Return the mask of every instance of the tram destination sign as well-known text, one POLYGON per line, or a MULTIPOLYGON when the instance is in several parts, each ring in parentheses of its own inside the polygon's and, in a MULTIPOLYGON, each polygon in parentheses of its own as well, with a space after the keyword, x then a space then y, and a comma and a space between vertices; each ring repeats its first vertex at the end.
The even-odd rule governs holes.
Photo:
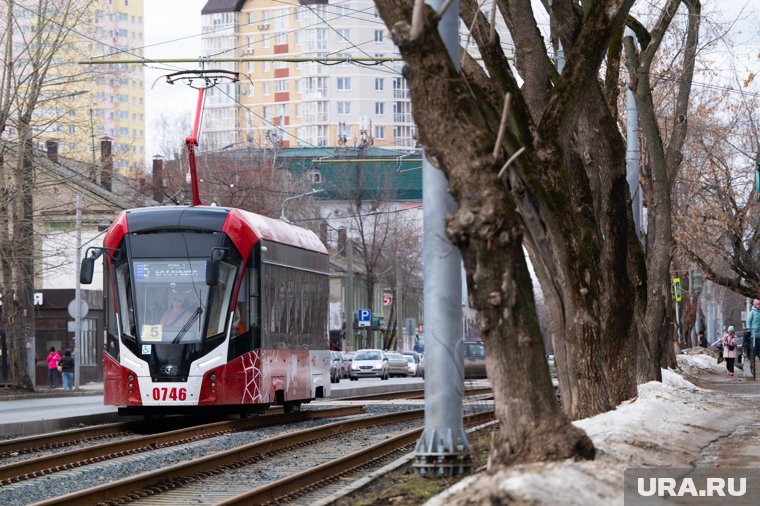
POLYGON ((135 270, 135 279, 140 281, 163 280, 171 279, 172 280, 184 278, 196 278, 205 276, 205 262, 201 261, 195 262, 135 262, 134 266, 135 270))

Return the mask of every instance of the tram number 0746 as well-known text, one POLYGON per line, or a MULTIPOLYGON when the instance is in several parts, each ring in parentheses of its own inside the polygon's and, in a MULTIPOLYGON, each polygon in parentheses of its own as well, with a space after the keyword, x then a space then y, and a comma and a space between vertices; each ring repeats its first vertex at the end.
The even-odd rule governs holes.
POLYGON ((168 400, 179 401, 185 401, 187 398, 187 393, 185 388, 169 388, 163 387, 161 388, 153 388, 152 393, 153 400, 158 401, 164 401, 168 400))

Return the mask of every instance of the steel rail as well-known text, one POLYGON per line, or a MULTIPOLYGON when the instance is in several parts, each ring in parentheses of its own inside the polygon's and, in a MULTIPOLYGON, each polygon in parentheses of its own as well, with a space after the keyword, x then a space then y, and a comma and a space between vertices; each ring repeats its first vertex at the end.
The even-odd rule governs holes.
POLYGON ((139 437, 117 442, 112 441, 90 447, 73 450, 63 453, 31 459, 6 465, 0 467, 0 484, 12 483, 55 472, 136 453, 141 453, 163 447, 173 446, 201 438, 207 438, 226 433, 254 428, 328 417, 356 415, 364 412, 362 406, 347 406, 338 408, 308 411, 289 414, 275 414, 252 418, 228 420, 139 437))
POLYGON ((86 440, 115 436, 129 431, 128 425, 133 422, 117 422, 103 425, 66 430, 37 435, 16 438, 0 442, 0 457, 4 457, 11 453, 20 454, 28 453, 42 449, 68 446, 86 440))
MULTIPOLYGON (((349 400, 380 400, 403 399, 424 399, 424 390, 420 389, 421 390, 413 390, 398 392, 389 392, 336 398, 332 400, 338 401, 349 400)), ((493 393, 491 388, 474 388, 465 390, 465 396, 473 396, 493 393)))
POLYGON ((373 416, 344 421, 335 422, 274 437, 186 462, 179 463, 159 470, 147 472, 99 486, 60 496, 36 503, 35 506, 65 505, 70 506, 88 506, 98 503, 114 503, 121 502, 123 498, 138 498, 171 489, 192 481, 244 465, 249 461, 253 462, 270 454, 317 442, 332 437, 345 435, 346 431, 354 431, 374 426, 392 424, 424 417, 424 410, 420 409, 373 416))
MULTIPOLYGON (((216 504, 216 506, 229 506, 274 503, 291 496, 303 495, 302 491, 308 492, 321 484, 328 484, 337 480, 346 475, 371 466, 378 461, 385 460, 391 455, 399 452, 415 444, 424 428, 418 428, 410 430, 364 449, 304 471, 276 481, 216 504)), ((477 424, 493 418, 493 411, 489 411, 466 416, 464 420, 464 424, 477 424)))

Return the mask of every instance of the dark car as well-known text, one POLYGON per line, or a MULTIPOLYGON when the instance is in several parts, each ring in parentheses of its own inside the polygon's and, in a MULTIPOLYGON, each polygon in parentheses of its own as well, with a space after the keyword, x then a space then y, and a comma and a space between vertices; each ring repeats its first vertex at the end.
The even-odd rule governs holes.
POLYGON ((342 360, 342 356, 340 352, 334 351, 330 351, 330 379, 331 383, 339 383, 341 376, 342 360))
POLYGON ((479 341, 464 341, 464 370, 466 379, 486 378, 485 355, 485 351, 483 343, 479 341))

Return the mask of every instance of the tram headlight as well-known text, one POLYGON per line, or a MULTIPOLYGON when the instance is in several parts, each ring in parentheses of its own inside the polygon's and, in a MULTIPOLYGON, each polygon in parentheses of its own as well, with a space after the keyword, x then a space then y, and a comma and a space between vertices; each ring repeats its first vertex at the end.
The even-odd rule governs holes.
POLYGON ((134 382, 134 376, 132 374, 128 374, 128 378, 127 376, 128 381, 132 382, 133 380, 134 382))

